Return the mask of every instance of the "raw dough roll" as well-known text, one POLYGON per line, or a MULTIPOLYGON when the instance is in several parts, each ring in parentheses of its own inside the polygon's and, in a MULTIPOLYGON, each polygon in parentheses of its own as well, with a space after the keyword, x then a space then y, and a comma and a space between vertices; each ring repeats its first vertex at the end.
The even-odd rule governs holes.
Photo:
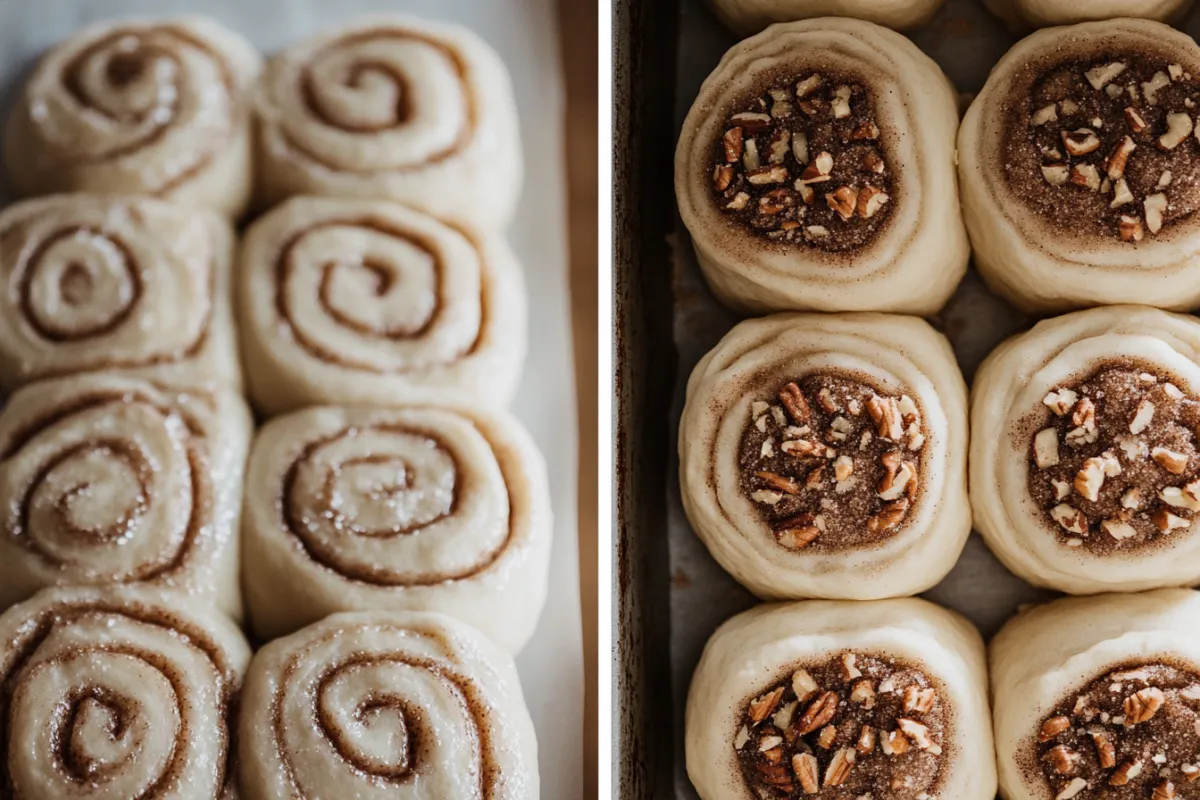
POLYGON ((0 387, 8 389, 42 378, 99 370, 133 372, 150 377, 196 382, 213 381, 240 388, 241 378, 233 327, 229 279, 233 235, 228 223, 215 214, 146 198, 79 195, 51 196, 18 203, 0 212, 0 278, 6 290, 0 296, 0 387))
POLYGON ((244 527, 244 561, 255 566, 243 579, 253 629, 265 640, 289 633, 336 611, 379 609, 437 610, 465 620, 514 653, 531 638, 545 598, 552 524, 544 462, 527 433, 507 414, 414 407, 389 410, 323 408, 301 411, 268 423, 259 434, 250 460, 244 527))
POLYGON ((929 21, 945 1, 943 0, 711 0, 718 17, 731 29, 743 36, 755 33, 774 23, 821 17, 850 17, 901 30, 915 28, 929 21))
POLYGON ((260 219, 248 231, 240 249, 239 309, 243 351, 251 400, 261 411, 272 414, 320 403, 375 404, 440 401, 453 397, 495 405, 508 404, 518 385, 526 344, 525 296, 522 272, 506 243, 498 235, 469 235, 417 211, 386 201, 294 198, 260 219))
POLYGON ((269 61, 256 95, 259 193, 268 205, 293 194, 306 194, 395 199, 472 228, 503 229, 514 215, 523 177, 515 100, 505 65, 483 40, 465 28, 398 15, 374 15, 290 46, 269 61))
POLYGON ((971 496, 976 524, 993 551, 1014 573, 1033 583, 1076 594, 1136 590, 1200 582, 1200 536, 1195 512, 1200 511, 1200 398, 1200 321, 1144 307, 1119 306, 1079 312, 1046 321, 1002 344, 979 369, 973 391, 972 410, 971 496))
POLYGON ((1001 794, 1007 800, 1099 800, 1194 800, 1200 796, 1200 650, 1200 596, 1189 590, 1169 589, 1138 595, 1110 595, 1062 600, 1029 610, 1010 621, 991 643, 990 662, 1001 794))
POLYGON ((260 57, 246 40, 205 17, 188 16, 164 20, 128 20, 95 24, 82 30, 49 51, 32 74, 7 123, 4 160, 11 183, 23 195, 73 191, 148 194, 213 209, 227 216, 237 216, 246 207, 251 185, 250 113, 247 92, 260 71, 260 57))
POLYGON ((997 792, 983 642, 977 631, 961 617, 922 600, 904 599, 865 603, 809 602, 761 606, 728 620, 709 640, 693 677, 687 704, 685 740, 688 774, 702 800, 749 800, 753 798, 953 798, 957 800, 992 800, 997 792))
POLYGON ((764 598, 828 597, 842 599, 877 599, 918 593, 934 585, 954 566, 972 527, 964 474, 967 451, 966 390, 948 342, 919 319, 875 314, 812 315, 792 314, 747 321, 736 326, 696 367, 690 378, 679 434, 682 503, 693 526, 716 560, 747 588, 764 598))
POLYGON ((147 800, 234 800, 237 796, 231 764, 233 709, 251 651, 237 628, 223 616, 165 592, 129 587, 49 589, 0 615, 0 796, 25 800, 140 798, 147 800))
POLYGON ((224 388, 183 389, 116 376, 95 375, 41 382, 14 393, 0 416, 0 609, 50 585, 141 584, 176 590, 191 605, 212 605, 237 618, 241 615, 236 534, 251 421, 242 399, 224 388))
POLYGON ((244 800, 271 800, 284 797, 324 797, 510 800, 537 800, 539 792, 535 735, 511 658, 469 626, 440 614, 409 612, 339 613, 288 637, 272 642, 256 654, 247 677, 239 725, 239 783, 244 800))
POLYGON ((1144 18, 1167 22, 1181 20, 1192 6, 1193 0, 1088 0, 1084 2, 1077 0, 985 0, 985 6, 1015 29, 1061 25, 1118 18, 1144 18))
POLYGON ((675 186, 681 216, 691 235, 703 273, 718 298, 735 309, 753 312, 795 309, 896 311, 917 314, 932 314, 946 302, 966 270, 969 248, 959 209, 953 158, 958 119, 953 89, 936 64, 901 35, 864 21, 831 18, 778 25, 733 47, 706 80, 684 124, 676 151, 675 186))
POLYGON ((1200 88, 1200 49, 1190 37, 1157 22, 1122 19, 1040 31, 1019 42, 997 65, 963 121, 958 146, 964 213, 980 271, 991 287, 1025 310, 1043 313, 1096 305, 1134 302, 1175 310, 1192 309, 1200 303, 1200 195, 1192 190, 1200 170, 1200 144, 1196 137, 1194 96, 1200 88))

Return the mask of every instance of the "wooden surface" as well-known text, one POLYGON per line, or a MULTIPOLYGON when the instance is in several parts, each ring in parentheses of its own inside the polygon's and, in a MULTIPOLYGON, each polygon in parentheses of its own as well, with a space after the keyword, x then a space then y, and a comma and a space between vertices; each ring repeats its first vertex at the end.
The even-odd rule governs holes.
POLYGON ((578 419, 579 423, 578 524, 585 674, 584 752, 583 757, 585 798, 597 796, 597 665, 598 473, 598 307, 598 8, 596 0, 559 0, 559 19, 565 68, 567 96, 565 131, 567 141, 569 248, 578 419))

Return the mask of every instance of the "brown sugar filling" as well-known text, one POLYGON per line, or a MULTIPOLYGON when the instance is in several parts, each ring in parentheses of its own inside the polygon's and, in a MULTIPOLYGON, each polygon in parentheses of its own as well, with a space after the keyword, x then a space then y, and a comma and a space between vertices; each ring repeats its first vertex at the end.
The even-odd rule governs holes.
POLYGON ((714 146, 712 187, 716 204, 727 216, 767 239, 783 243, 801 243, 827 251, 842 252, 860 248, 868 244, 888 220, 893 195, 890 172, 879 143, 881 134, 870 93, 860 80, 828 73, 812 72, 777 79, 764 91, 734 106, 714 146))
POLYGON ((901 531, 920 498, 921 456, 926 440, 919 407, 908 395, 885 394, 856 375, 825 372, 811 374, 784 384, 772 398, 754 401, 739 452, 742 487, 772 530, 780 546, 789 549, 831 550, 867 546, 886 540, 901 531))
POLYGON ((1028 67, 1039 72, 1030 82, 1028 94, 1006 104, 1006 132, 1002 155, 1005 178, 1016 194, 1050 223, 1069 232, 1115 238, 1132 243, 1161 234, 1168 226, 1193 214, 1200 205, 1200 130, 1196 126, 1200 83, 1181 66, 1152 53, 1108 53, 1094 59, 1028 67))
POLYGON ((1035 430, 1030 448, 1029 491, 1051 529, 1063 544, 1097 553, 1132 550, 1161 543, 1189 528, 1200 506, 1200 453, 1195 432, 1200 425, 1200 404, 1167 376, 1147 366, 1120 361, 1104 363, 1082 380, 1057 386, 1042 400, 1047 409, 1031 428, 1035 430))
POLYGON ((1080 692, 1068 697, 1045 719, 1035 734, 1037 767, 1060 800, 1106 798, 1113 800, 1198 800, 1200 794, 1200 675, 1192 669, 1157 663, 1127 665, 1099 677, 1080 692))
POLYGON ((859 798, 867 794, 876 800, 933 797, 939 785, 950 712, 930 678, 915 666, 881 656, 845 653, 824 663, 804 666, 781 677, 773 686, 748 702, 732 741, 746 782, 760 798, 859 798))

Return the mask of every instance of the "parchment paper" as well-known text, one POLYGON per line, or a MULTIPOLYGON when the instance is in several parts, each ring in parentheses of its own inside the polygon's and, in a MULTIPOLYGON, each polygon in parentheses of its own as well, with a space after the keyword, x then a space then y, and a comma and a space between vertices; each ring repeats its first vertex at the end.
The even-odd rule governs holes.
MULTIPOLYGON (((754 605, 756 600, 717 565, 692 531, 682 511, 677 481, 678 461, 673 456, 668 499, 668 531, 671 556, 671 648, 677 797, 692 799, 697 797, 686 776, 683 753, 683 712, 692 672, 708 637, 725 619, 754 605)), ((927 53, 937 61, 963 95, 963 109, 984 83, 991 68, 1017 39, 976 0, 950 0, 930 24, 908 35, 927 53)), ((1034 588, 1014 576, 996 561, 977 534, 973 534, 956 568, 925 597, 967 615, 988 638, 1023 604, 1048 599, 1054 594, 1034 588)), ((686 380, 695 364, 739 319, 715 302, 701 278, 685 229, 678 223, 674 250, 675 338, 679 359, 671 428, 668 432, 674 454, 678 419, 682 410, 686 380)), ((932 323, 951 339, 968 384, 977 366, 999 341, 1034 322, 986 290, 973 268, 953 298, 932 323)), ((736 38, 721 26, 702 0, 683 0, 677 63, 675 123, 679 128, 701 84, 736 38)), ((1193 13, 1182 27, 1195 37, 1200 31, 1200 13, 1193 13)))
POLYGON ((530 298, 530 349, 523 384, 513 409, 530 430, 547 458, 556 523, 548 603, 535 638, 517 660, 525 694, 538 734, 542 797, 559 800, 582 797, 583 675, 576 512, 577 438, 566 264, 565 191, 562 70, 553 0, 289 0, 0 0, 0 81, 3 111, 41 51, 88 22, 130 15, 161 16, 189 12, 209 14, 241 33, 267 54, 292 41, 361 12, 394 11, 460 22, 476 30, 498 50, 511 71, 519 106, 527 176, 521 207, 509 237, 525 268, 530 298))

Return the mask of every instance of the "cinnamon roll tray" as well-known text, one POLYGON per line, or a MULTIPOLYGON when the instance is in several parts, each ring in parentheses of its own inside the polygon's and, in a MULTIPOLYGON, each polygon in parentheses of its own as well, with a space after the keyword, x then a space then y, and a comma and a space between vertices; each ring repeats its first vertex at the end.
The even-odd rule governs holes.
POLYGON ((394 0, 66 0, 0 3, 0 75, 3 79, 7 175, 23 196, 76 193, 43 201, 2 197, 5 254, 25 270, 6 306, 0 372, 6 503, 20 530, 1 544, 0 593, 7 609, 1 670, 22 696, 4 698, 6 749, 0 796, 65 797, 93 778, 107 796, 176 796, 171 782, 194 784, 185 796, 231 796, 240 758, 244 796, 342 792, 373 796, 382 782, 440 796, 581 798, 585 779, 585 684, 577 512, 578 441, 569 289, 564 75, 555 1, 394 0), (400 136, 402 163, 381 166, 389 147, 329 144, 346 129, 400 136), (255 319, 234 330, 231 285, 261 276, 255 319), (265 76, 253 135, 245 87, 267 59, 283 49, 268 99, 265 76), (44 700, 68 691, 71 727, 89 747, 61 746, 62 714, 44 700), (306 46, 332 62, 334 90, 321 97, 306 46), (326 128, 297 131, 287 109, 310 103, 326 128), (96 674, 65 676, 80 647, 106 651, 87 662, 96 674), (280 703, 303 715, 321 706, 320 725, 285 725, 280 703), (93 24, 166 17, 173 22, 127 31, 93 24), (29 533, 51 517, 44 530, 66 531, 92 549, 81 555, 61 537, 29 533), (382 734, 343 739, 359 712, 382 734), (343 81, 382 103, 383 112, 338 93, 343 81), (347 43, 369 49, 366 69, 335 50, 347 43), (401 280, 414 287, 394 308, 379 310, 401 280), (250 183, 247 160, 276 156, 250 183), (71 300, 78 290, 101 299, 100 311, 71 300), (106 475, 109 486, 87 498, 91 475, 106 475), (159 195, 168 200, 92 196, 93 192, 159 195), (361 275, 335 275, 349 253, 361 275), (106 558, 96 554, 113 542, 136 544, 106 558), (246 458, 259 434, 265 437, 252 471, 246 458), (87 587, 38 589, 106 581, 137 587, 87 587), (360 535, 351 547, 331 544, 348 530, 360 535), (434 85, 411 90, 409 69, 434 85), (263 656, 251 671, 247 637, 263 656), (94 689, 65 690, 73 676, 94 689), (116 101, 96 89, 129 89, 116 101), (417 111, 447 111, 432 124, 417 111), (262 347, 240 350, 251 331, 262 347), (262 270, 236 269, 257 256, 262 270), (311 408, 338 403, 378 408, 311 408))
MULTIPOLYGON (((723 569, 687 519, 679 472, 695 467, 686 461, 719 434, 689 418, 693 437, 680 446, 678 438, 686 391, 702 399, 700 414, 723 405, 708 388, 723 365, 762 341, 797 350, 786 331, 760 331, 752 325, 717 349, 717 345, 742 318, 718 302, 705 279, 677 205, 673 170, 679 134, 704 82, 739 38, 724 27, 703 0, 650 3, 620 0, 615 12, 615 213, 618 247, 615 256, 618 388, 616 573, 618 654, 616 718, 620 748, 615 772, 624 798, 697 798, 684 764, 684 717, 690 684, 705 645, 722 623, 759 603, 727 570, 766 596, 788 593, 760 583, 772 579, 770 562, 714 547, 723 569)), ((960 113, 983 86, 991 70, 1019 39, 978 0, 949 0, 931 21, 907 35, 944 70, 958 92, 960 113)), ((1015 576, 994 557, 974 532, 951 573, 921 596, 965 615, 988 639, 1024 604, 1056 596, 1015 576)), ((1005 338, 1028 327, 1036 320, 988 289, 973 265, 947 305, 928 321, 948 338, 968 385, 982 361, 1005 338)), ((759 315, 770 306, 771 263, 743 268, 747 283, 728 281, 711 242, 699 242, 711 283, 733 304, 759 315)), ((820 596, 870 598, 853 576, 840 575, 841 585, 822 585, 820 596)), ((819 308, 838 305, 820 286, 801 301, 819 308)), ((1178 28, 1193 36, 1200 34, 1200 13, 1193 12, 1178 28)), ((905 577, 920 581, 925 565, 906 562, 905 577)), ((766 344, 748 360, 769 364, 773 353, 766 344)), ((905 369, 901 355, 887 354, 888 368, 905 369)), ((692 517, 707 524, 707 509, 690 506, 692 517)), ((743 463, 756 462, 760 439, 750 438, 755 457, 741 456, 743 463)), ((739 253, 731 248, 724 253, 736 273, 739 253)), ((948 229, 942 241, 947 249, 957 240, 948 229)), ((891 344, 871 341, 875 350, 885 354, 891 344)), ((861 322, 864 341, 871 338, 870 322, 861 322)), ((715 176, 703 175, 720 189, 720 164, 715 176)), ((770 448, 763 444, 763 463, 769 463, 770 448)), ((790 287, 779 286, 775 296, 785 297, 790 287)), ((847 283, 846 296, 862 289, 847 283)), ((787 535, 805 536, 801 527, 787 535)))

